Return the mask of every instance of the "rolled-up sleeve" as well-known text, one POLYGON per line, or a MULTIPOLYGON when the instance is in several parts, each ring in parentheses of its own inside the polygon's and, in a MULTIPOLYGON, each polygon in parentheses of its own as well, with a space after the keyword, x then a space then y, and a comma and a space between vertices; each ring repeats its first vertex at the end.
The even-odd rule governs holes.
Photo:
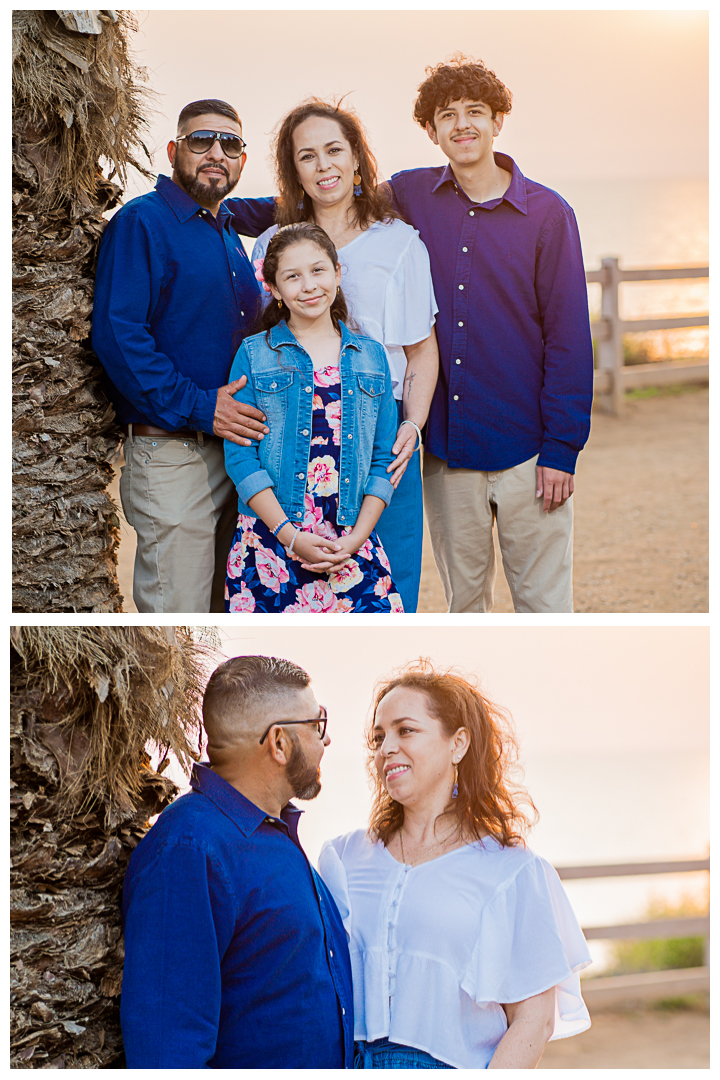
POLYGON ((163 289, 170 283, 172 269, 163 262, 161 241, 151 233, 149 224, 129 207, 110 223, 101 243, 96 278, 92 326, 92 342, 93 348, 113 384, 141 413, 157 421, 170 431, 190 426, 212 434, 218 389, 205 390, 179 372, 169 356, 159 349, 150 328, 161 303, 163 289))
POLYGON ((397 433, 397 408, 392 391, 392 378, 383 346, 376 342, 378 349, 382 350, 385 366, 385 384, 375 429, 370 469, 364 488, 364 494, 377 496, 389 505, 395 489, 388 478, 387 469, 393 458, 392 449, 397 433))

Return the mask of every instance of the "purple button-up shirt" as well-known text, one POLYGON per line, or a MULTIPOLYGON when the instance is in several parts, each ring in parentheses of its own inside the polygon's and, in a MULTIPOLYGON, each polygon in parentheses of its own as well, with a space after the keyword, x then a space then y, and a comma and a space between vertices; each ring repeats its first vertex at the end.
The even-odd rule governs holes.
POLYGON ((593 359, 584 268, 578 230, 573 210, 557 193, 524 177, 511 158, 496 152, 495 162, 513 175, 510 186, 502 197, 480 204, 472 202, 459 185, 450 166, 405 171, 394 175, 390 183, 395 203, 405 219, 417 229, 430 254, 433 282, 439 310, 436 320, 441 365, 438 383, 430 410, 426 438, 426 449, 452 466, 493 472, 509 468, 540 454, 536 464, 574 473, 577 456, 588 438, 593 387, 593 359))

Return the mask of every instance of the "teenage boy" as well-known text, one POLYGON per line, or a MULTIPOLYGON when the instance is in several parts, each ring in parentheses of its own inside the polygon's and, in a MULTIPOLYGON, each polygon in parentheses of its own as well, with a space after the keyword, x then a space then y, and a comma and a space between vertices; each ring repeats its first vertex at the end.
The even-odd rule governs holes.
POLYGON ((557 193, 524 177, 511 157, 493 151, 493 143, 511 106, 511 93, 482 63, 459 58, 432 68, 419 90, 413 116, 448 159, 448 165, 400 172, 390 180, 393 197, 403 217, 416 228, 429 251, 436 297, 440 375, 428 418, 424 462, 424 499, 433 548, 450 612, 492 611, 495 573, 493 530, 496 520, 502 557, 516 612, 572 612, 572 498, 576 460, 589 435, 593 382, 593 360, 584 269, 577 225, 572 209, 557 193))

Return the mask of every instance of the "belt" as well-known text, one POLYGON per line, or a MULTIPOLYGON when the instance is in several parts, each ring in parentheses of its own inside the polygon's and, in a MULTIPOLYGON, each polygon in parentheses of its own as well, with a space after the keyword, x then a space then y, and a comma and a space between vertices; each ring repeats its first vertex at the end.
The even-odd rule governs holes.
POLYGON ((196 430, 183 430, 169 431, 153 425, 133 423, 123 425, 126 436, 133 436, 163 438, 189 438, 198 439, 201 441, 208 439, 216 439, 220 437, 196 430))

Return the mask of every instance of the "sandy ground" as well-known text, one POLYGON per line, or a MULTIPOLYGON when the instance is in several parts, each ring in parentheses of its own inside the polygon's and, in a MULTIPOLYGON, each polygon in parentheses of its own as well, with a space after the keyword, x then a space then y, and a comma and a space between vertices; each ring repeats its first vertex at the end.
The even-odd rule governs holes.
POLYGON ((634 1010, 597 1012, 592 1015, 592 1028, 576 1037, 548 1043, 538 1069, 710 1069, 710 1020, 708 1011, 682 1010, 668 1011, 650 1008, 639 1008, 634 1010))
MULTIPOLYGON (((708 612, 708 491, 707 458, 708 390, 700 388, 628 401, 619 419, 595 412, 589 443, 579 458, 575 496, 575 562, 574 583, 576 612, 708 612)), ((445 612, 446 607, 426 529, 419 609, 421 613, 445 612)), ((127 613, 137 611, 132 600, 132 567, 136 534, 122 518, 119 575, 127 613)), ((513 607, 503 572, 498 571, 495 612, 511 612, 513 607)), ((111 493, 119 505, 117 479, 111 493)))

